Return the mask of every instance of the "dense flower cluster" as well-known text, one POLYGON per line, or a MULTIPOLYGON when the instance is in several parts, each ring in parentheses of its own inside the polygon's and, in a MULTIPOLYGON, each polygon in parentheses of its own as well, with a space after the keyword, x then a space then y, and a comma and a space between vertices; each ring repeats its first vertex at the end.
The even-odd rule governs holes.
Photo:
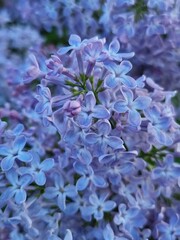
MULTIPOLYGON (((9 0, 3 1, 5 11, 1 12, 2 16, 0 22, 5 23, 9 21, 13 26, 15 33, 15 39, 22 39, 21 33, 26 27, 25 32, 30 32, 30 39, 25 37, 26 41, 23 41, 23 44, 29 42, 31 38, 36 37, 36 43, 42 43, 39 36, 36 36, 38 30, 42 37, 49 36, 44 42, 60 44, 59 38, 63 44, 67 42, 67 37, 71 34, 77 34, 83 38, 99 35, 106 38, 110 43, 113 35, 120 40, 123 50, 130 51, 135 51, 136 53, 133 63, 134 68, 133 77, 143 74, 152 77, 158 82, 168 89, 175 89, 179 88, 179 73, 180 29, 180 5, 178 0, 108 0, 104 1, 96 0, 82 0, 78 1, 72 0, 65 1, 59 0, 54 1, 52 0, 21 0, 13 1, 9 0), (14 25, 16 22, 21 23, 19 26, 14 25), (171 83, 168 79, 172 79, 171 83)), ((9 34, 6 34, 5 41, 8 42, 10 37, 9 34)))
MULTIPOLYGON (((171 100, 177 91, 166 91, 150 78, 143 75, 136 78, 131 76, 132 64, 129 59, 133 59, 134 52, 122 51, 117 37, 107 45, 105 38, 94 37, 82 40, 79 35, 72 34, 69 39, 69 46, 62 47, 47 59, 38 54, 30 55, 30 64, 23 78, 23 82, 14 88, 10 104, 6 103, 0 111, 0 180, 0 229, 1 239, 20 240, 32 239, 63 240, 141 240, 170 239, 177 240, 180 236, 180 221, 179 190, 180 185, 179 146, 179 139, 180 133, 179 126, 174 120, 175 112, 171 100)), ((125 3, 131 1, 121 1, 125 3)))

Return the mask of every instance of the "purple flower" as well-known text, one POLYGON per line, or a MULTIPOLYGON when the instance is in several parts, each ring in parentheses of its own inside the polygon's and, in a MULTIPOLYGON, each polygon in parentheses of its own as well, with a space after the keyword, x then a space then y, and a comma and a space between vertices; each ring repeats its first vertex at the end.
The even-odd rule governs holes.
POLYGON ((107 199, 109 194, 105 193, 102 193, 99 197, 94 193, 89 197, 89 201, 91 205, 91 207, 89 209, 91 213, 92 214, 93 214, 95 219, 98 221, 104 218, 104 212, 109 212, 113 210, 116 206, 116 203, 114 201, 110 200, 105 201, 107 199))
POLYGON ((160 222, 162 223, 157 224, 157 229, 159 233, 159 240, 177 240, 180 235, 180 218, 178 214, 178 213, 175 212, 174 209, 168 209, 166 215, 167 213, 168 221, 169 219, 168 223, 164 221, 160 222))
POLYGON ((110 116, 110 114, 108 110, 102 105, 96 105, 96 100, 94 95, 93 92, 89 91, 85 96, 85 103, 83 107, 82 105, 82 110, 78 115, 76 119, 77 123, 82 127, 88 128, 92 123, 92 119, 94 118, 103 119, 108 119, 110 116))
POLYGON ((126 75, 132 68, 132 64, 128 61, 125 60, 121 62, 120 65, 115 64, 111 63, 110 66, 106 66, 107 68, 107 69, 112 73, 108 75, 105 80, 105 84, 107 87, 114 88, 118 86, 121 86, 122 84, 129 88, 133 88, 132 89, 136 87, 136 81, 131 77, 126 75))
POLYGON ((30 164, 32 165, 29 167, 21 167, 17 170, 21 173, 21 175, 27 174, 31 175, 34 179, 35 183, 40 186, 43 186, 46 182, 46 177, 45 172, 46 172, 53 168, 54 164, 54 159, 50 158, 48 158, 40 162, 40 158, 38 154, 34 152, 31 154, 33 155, 33 159, 30 164))
POLYGON ((31 65, 29 67, 26 71, 26 72, 23 77, 24 83, 29 83, 38 78, 44 76, 44 73, 40 70, 39 65, 36 58, 32 53, 29 58, 30 58, 31 65))
POLYGON ((157 107, 153 106, 154 107, 149 108, 144 111, 146 118, 151 121, 150 122, 148 126, 148 131, 154 136, 156 141, 161 144, 166 146, 170 146, 173 142, 173 141, 169 133, 168 132, 170 128, 172 121, 172 120, 170 117, 162 116, 160 112, 157 107))
POLYGON ((119 113, 123 113, 128 112, 128 122, 132 125, 136 127, 139 127, 141 123, 141 116, 139 112, 136 110, 143 110, 147 109, 150 105, 152 100, 151 99, 150 97, 144 96, 139 96, 134 100, 133 92, 130 90, 123 88, 122 93, 125 99, 126 100, 117 100, 114 104, 114 110, 118 112, 119 113))
POLYGON ((105 180, 102 176, 95 174, 92 167, 90 166, 83 165, 82 163, 76 162, 75 161, 74 167, 75 171, 79 174, 82 175, 77 181, 76 186, 78 191, 80 191, 85 190, 88 186, 91 181, 96 187, 103 188, 107 186, 107 184, 105 180))
POLYGON ((13 167, 15 160, 16 159, 17 159, 22 162, 26 163, 31 162, 33 157, 32 156, 29 152, 23 151, 23 150, 25 146, 27 141, 25 137, 22 135, 20 135, 13 141, 12 146, 2 145, 0 147, 0 155, 2 156, 6 156, 2 159, 1 163, 1 167, 3 171, 7 171, 11 169, 13 167))
POLYGON ((6 188, 4 192, 1 194, 0 199, 0 207, 5 206, 3 205, 7 204, 7 201, 14 197, 15 201, 17 204, 21 204, 25 202, 26 200, 27 195, 25 189, 32 181, 32 177, 28 174, 26 174, 20 177, 18 177, 18 175, 15 170, 16 169, 12 169, 7 172, 6 173, 6 177, 8 180, 10 184, 10 186, 6 188))
POLYGON ((76 196, 77 194, 76 187, 72 185, 68 184, 67 185, 65 184, 63 176, 60 174, 55 173, 53 176, 54 184, 56 186, 52 187, 46 187, 44 195, 44 197, 48 199, 52 199, 56 198, 57 200, 57 204, 59 208, 63 211, 65 210, 66 206, 66 199, 67 197, 72 198, 76 196))
POLYGON ((103 120, 105 121, 99 120, 96 125, 97 125, 97 133, 90 133, 86 134, 85 140, 86 138, 87 143, 92 144, 96 144, 97 150, 101 152, 100 149, 102 149, 102 151, 105 151, 105 149, 107 146, 107 145, 113 148, 114 149, 123 149, 123 142, 120 137, 114 136, 109 136, 109 135, 111 132, 112 131, 111 126, 108 120, 103 120))

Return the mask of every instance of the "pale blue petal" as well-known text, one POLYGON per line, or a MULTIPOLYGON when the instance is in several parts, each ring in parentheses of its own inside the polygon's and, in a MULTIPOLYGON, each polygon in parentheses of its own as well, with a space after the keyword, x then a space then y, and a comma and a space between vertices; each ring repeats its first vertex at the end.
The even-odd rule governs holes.
POLYGON ((100 136, 94 133, 90 133, 86 135, 85 140, 88 142, 86 143, 93 144, 97 143, 100 137, 98 137, 100 136))
POLYGON ((92 194, 91 196, 90 194, 89 201, 92 205, 99 205, 99 200, 96 194, 92 194))
POLYGON ((8 203, 6 202, 13 197, 16 191, 13 187, 9 187, 7 188, 1 193, 0 198, 0 208, 5 207, 3 206, 8 203))
POLYGON ((63 193, 64 194, 60 193, 59 193, 57 201, 57 203, 59 207, 62 211, 64 211, 66 207, 66 195, 63 193))
POLYGON ((25 190, 23 189, 17 189, 15 195, 15 201, 17 204, 21 204, 25 202, 26 200, 26 195, 27 197, 25 190))
POLYGON ((107 138, 106 143, 111 147, 115 149, 120 149, 124 148, 123 145, 123 141, 118 137, 114 136, 110 136, 108 137, 107 138))
POLYGON ((68 52, 74 48, 70 46, 68 47, 62 47, 59 49, 57 53, 59 54, 57 55, 63 55, 67 53, 68 52))
POLYGON ((104 135, 108 135, 111 131, 111 125, 108 120, 103 120, 105 121, 98 121, 97 126, 98 132, 104 135))
POLYGON ((110 115, 110 113, 104 106, 100 105, 96 105, 93 110, 93 114, 91 115, 95 118, 104 119, 109 119, 110 115))
POLYGON ((136 83, 135 79, 129 76, 125 75, 123 76, 122 76, 119 78, 121 82, 122 83, 129 88, 133 89, 134 88, 136 87, 136 83))
POLYGON ((66 230, 66 234, 64 240, 73 240, 73 238, 72 234, 70 230, 66 230))
POLYGON ((3 171, 7 171, 11 169, 13 167, 15 159, 16 158, 12 156, 8 156, 4 158, 3 158, 1 162, 1 167, 3 171))
POLYGON ((135 110, 129 110, 128 116, 128 120, 130 124, 136 127, 140 126, 141 122, 141 117, 139 113, 140 112, 138 112, 135 110))
POLYGON ((20 152, 19 153, 17 156, 18 159, 23 162, 31 162, 33 158, 32 154, 28 152, 22 151, 20 152))
POLYGON ((41 161, 40 166, 41 170, 46 171, 48 171, 53 168, 54 164, 54 159, 52 158, 47 158, 49 159, 45 159, 42 163, 41 161))
POLYGON ((42 186, 46 183, 46 177, 43 171, 39 171, 39 172, 35 174, 34 179, 37 185, 42 186))
POLYGON ((85 103, 87 112, 88 111, 93 111, 94 108, 96 104, 96 99, 93 92, 91 91, 90 91, 86 94, 85 99, 85 103))
POLYGON ((16 186, 18 183, 18 175, 15 169, 11 168, 13 169, 10 169, 10 170, 6 172, 6 177, 10 184, 14 186, 16 186))
POLYGON ((120 48, 120 44, 118 40, 116 39, 115 39, 110 43, 109 47, 109 51, 113 53, 117 53, 118 52, 120 48))
POLYGON ((87 113, 82 112, 79 114, 78 115, 76 119, 77 123, 82 127, 85 127, 86 128, 90 126, 92 121, 92 115, 88 115, 87 113))
POLYGON ((127 102, 123 100, 120 100, 116 102, 115 103, 113 107, 116 112, 121 113, 126 113, 124 112, 128 111, 127 102))
POLYGON ((117 86, 118 82, 116 81, 116 77, 115 76, 111 74, 112 75, 108 75, 105 79, 105 86, 110 87, 108 88, 113 88, 117 86))
POLYGON ((96 220, 100 220, 103 219, 104 215, 103 211, 101 210, 97 211, 94 212, 94 217, 96 220))
POLYGON ((48 199, 52 199, 56 197, 57 197, 59 192, 57 191, 59 190, 54 187, 47 187, 45 190, 44 197, 48 199))
POLYGON ((65 213, 66 214, 70 216, 75 214, 75 212, 76 214, 79 208, 79 204, 75 202, 71 202, 73 203, 70 203, 66 206, 65 213))
POLYGON ((0 148, 0 155, 3 156, 8 156, 10 153, 10 148, 9 148, 6 146, 1 145, 0 148))
POLYGON ((79 46, 81 42, 81 38, 77 35, 75 34, 71 34, 69 40, 70 41, 68 41, 71 46, 79 46))
POLYGON ((103 210, 106 212, 108 212, 115 208, 116 207, 116 203, 114 201, 108 200, 110 201, 106 201, 104 204, 103 210))
POLYGON ((140 96, 138 97, 137 97, 133 103, 133 107, 136 109, 141 110, 143 110, 149 107, 151 103, 152 99, 150 97, 140 96))
POLYGON ((104 178, 100 176, 94 175, 92 179, 92 181, 96 187, 102 188, 106 187, 107 184, 104 178))
POLYGON ((76 184, 77 189, 78 191, 82 191, 82 190, 86 189, 89 183, 89 178, 88 178, 84 176, 80 178, 79 178, 76 184))
POLYGON ((106 154, 99 157, 99 162, 105 164, 107 164, 111 162, 115 161, 116 157, 115 154, 106 154))
POLYGON ((114 240, 114 236, 115 238, 114 233, 112 229, 108 223, 103 231, 103 234, 104 240, 114 240))
POLYGON ((28 174, 21 176, 19 182, 19 183, 22 187, 26 187, 28 185, 32 182, 32 176, 28 174))
POLYGON ((67 185, 65 188, 65 192, 68 197, 72 198, 76 196, 77 196, 77 191, 75 186, 71 185, 67 185))
POLYGON ((27 141, 25 137, 23 136, 18 136, 15 140, 13 145, 13 149, 15 152, 19 152, 20 151, 24 149, 22 148, 24 148, 27 141))
POLYGON ((130 62, 126 60, 125 60, 121 62, 120 65, 121 73, 126 74, 132 69, 132 65, 131 62, 130 62))

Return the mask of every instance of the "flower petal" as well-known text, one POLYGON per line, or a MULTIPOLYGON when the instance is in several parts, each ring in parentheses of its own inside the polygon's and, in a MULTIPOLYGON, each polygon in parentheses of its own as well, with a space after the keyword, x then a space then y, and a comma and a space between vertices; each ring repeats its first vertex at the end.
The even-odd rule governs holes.
POLYGON ((85 140, 88 142, 86 143, 93 144, 97 143, 100 137, 98 137, 100 136, 94 133, 90 133, 86 135, 85 140))
POLYGON ((120 100, 115 102, 113 107, 116 112, 121 113, 126 113, 124 112, 128 111, 127 102, 123 100, 120 100))
POLYGON ((124 148, 123 145, 123 141, 118 137, 114 136, 110 136, 108 137, 107 138, 106 143, 111 147, 115 149, 120 149, 124 148))
POLYGON ((108 119, 110 117, 110 113, 104 106, 100 105, 96 105, 93 110, 93 112, 92 116, 96 118, 103 119, 108 119))
POLYGON ((140 96, 138 97, 134 100, 133 105, 134 108, 139 110, 143 110, 149 107, 151 103, 152 99, 149 97, 144 96, 140 96))
POLYGON ((24 148, 27 141, 25 137, 21 135, 22 136, 18 136, 15 140, 13 145, 13 149, 15 152, 19 152, 20 151, 24 149, 22 148, 24 148))
POLYGON ((23 151, 19 152, 19 154, 17 156, 18 159, 23 162, 31 162, 33 158, 32 154, 31 154, 28 152, 23 151))
POLYGON ((21 204, 26 201, 26 195, 27 197, 25 190, 23 189, 17 189, 15 195, 15 201, 17 204, 21 204))
POLYGON ((43 171, 39 171, 39 172, 35 174, 35 179, 34 179, 37 185, 42 186, 46 183, 46 177, 43 171))
POLYGON ((141 117, 139 113, 140 112, 138 112, 135 110, 130 110, 129 109, 128 118, 129 123, 136 127, 140 126, 141 122, 141 117))
POLYGON ((108 200, 110 201, 106 201, 104 204, 103 210, 107 212, 111 211, 112 209, 116 207, 116 203, 114 201, 108 200))
POLYGON ((82 190, 86 189, 89 183, 89 179, 87 177, 83 176, 84 177, 79 178, 76 184, 77 189, 78 191, 82 191, 82 190))
POLYGON ((112 88, 116 87, 118 83, 115 76, 112 74, 108 75, 105 79, 105 86, 111 88, 112 88))
POLYGON ((54 164, 54 159, 52 158, 47 158, 49 159, 45 159, 42 163, 41 161, 40 166, 41 170, 46 171, 48 171, 53 168, 54 164))
POLYGON ((1 163, 1 167, 3 171, 7 171, 11 169, 13 167, 15 159, 15 157, 14 157, 10 155, 11 156, 8 156, 2 159, 1 163))

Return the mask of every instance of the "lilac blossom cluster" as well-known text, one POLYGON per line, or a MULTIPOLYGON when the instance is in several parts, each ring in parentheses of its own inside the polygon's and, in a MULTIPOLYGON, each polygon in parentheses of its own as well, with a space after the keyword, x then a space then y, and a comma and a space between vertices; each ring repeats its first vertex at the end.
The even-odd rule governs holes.
POLYGON ((179 190, 180 186, 179 145, 180 129, 174 118, 175 112, 171 100, 177 91, 166 91, 150 78, 143 75, 136 78, 129 75, 133 64, 128 60, 134 57, 134 52, 123 52, 120 48, 119 40, 115 39, 108 45, 105 40, 97 37, 81 40, 80 36, 72 34, 69 39, 69 46, 62 47, 47 59, 38 54, 30 55, 30 64, 21 83, 13 90, 10 103, 6 103, 0 110, 0 220, 0 236, 2 240, 40 240, 44 239, 51 240, 145 240, 176 240, 180 238, 180 219, 179 190))
MULTIPOLYGON (((96 0, 82 0, 78 1, 72 0, 65 1, 59 0, 54 1, 48 0, 25 0, 19 0, 15 1, 8 0, 4 1, 4 4, 13 21, 17 21, 29 25, 34 29, 40 31, 41 35, 50 37, 54 34, 60 38, 63 44, 70 34, 78 34, 81 38, 92 37, 96 35, 107 38, 110 43, 113 36, 119 39, 123 50, 136 52, 133 62, 133 77, 143 74, 152 77, 157 82, 169 89, 179 89, 179 85, 180 43, 180 5, 178 0, 108 0, 104 1, 96 0), (171 83, 168 79, 172 79, 171 83)), ((58 44, 57 39, 55 37, 55 43, 58 44)))

